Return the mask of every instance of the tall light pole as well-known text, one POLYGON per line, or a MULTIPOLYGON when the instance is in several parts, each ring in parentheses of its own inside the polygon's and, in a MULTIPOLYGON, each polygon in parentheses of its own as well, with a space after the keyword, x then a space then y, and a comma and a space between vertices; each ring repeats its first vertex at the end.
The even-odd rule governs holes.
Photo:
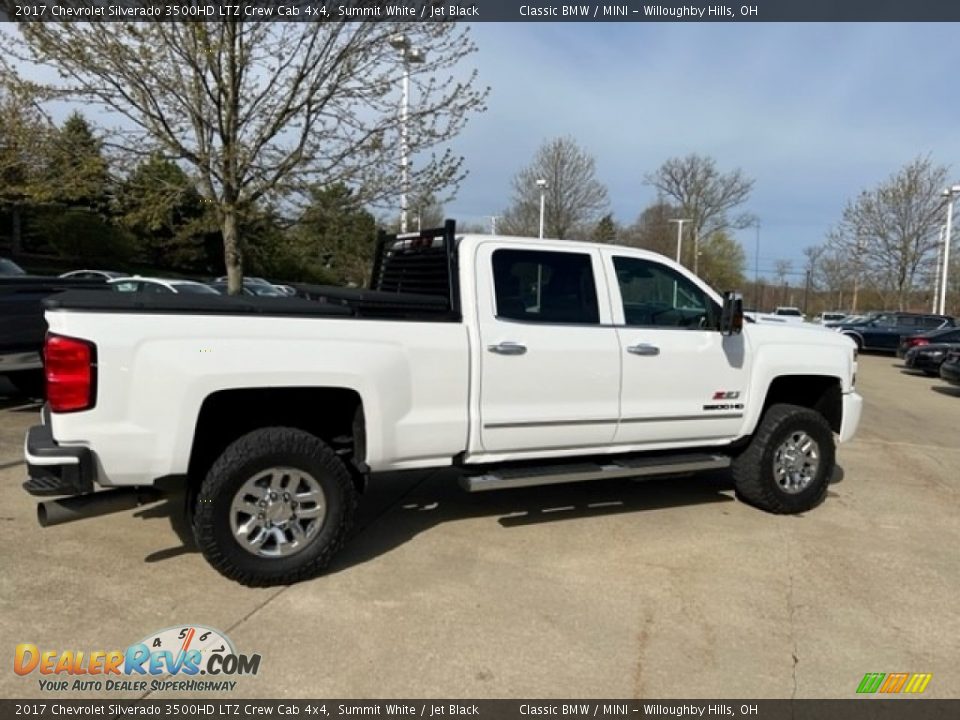
POLYGON ((682 235, 683 224, 692 221, 691 219, 681 219, 669 219, 669 223, 676 223, 678 228, 677 233, 677 247, 676 262, 680 265, 681 259, 682 235))
POLYGON ((935 266, 935 273, 933 297, 931 312, 937 314, 939 304, 940 274, 943 250, 942 243, 945 231, 945 226, 941 225, 938 232, 937 251, 937 258, 935 266))
POLYGON ((943 251, 943 261, 941 277, 940 300, 939 314, 945 314, 946 304, 946 298, 949 264, 949 256, 952 233, 952 220, 954 200, 955 196, 960 194, 960 185, 955 185, 944 190, 943 194, 947 199, 947 212, 943 251))
POLYGON ((540 203, 539 226, 539 237, 541 240, 544 236, 545 204, 545 192, 548 186, 547 180, 541 178, 536 181, 536 185, 540 190, 540 203))
POLYGON ((408 135, 410 65, 415 64, 422 64, 426 58, 425 52, 411 45, 409 37, 403 34, 395 34, 390 36, 388 40, 391 46, 399 52, 403 68, 400 116, 400 129, 401 141, 400 145, 401 185, 400 233, 406 233, 407 227, 409 182, 408 135))
POLYGON ((755 218, 753 224, 756 232, 755 239, 755 275, 754 298, 753 307, 756 312, 760 312, 759 301, 759 262, 760 240, 760 222, 759 218, 755 218))

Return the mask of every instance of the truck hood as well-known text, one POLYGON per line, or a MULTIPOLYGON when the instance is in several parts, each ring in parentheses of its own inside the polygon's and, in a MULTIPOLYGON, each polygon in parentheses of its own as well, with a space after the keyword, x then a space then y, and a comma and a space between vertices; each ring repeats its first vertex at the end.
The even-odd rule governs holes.
POLYGON ((755 343, 763 344, 768 343, 798 345, 804 345, 833 346, 843 348, 855 347, 854 341, 847 336, 835 331, 834 328, 826 328, 821 325, 806 323, 785 324, 745 323, 743 331, 755 343))

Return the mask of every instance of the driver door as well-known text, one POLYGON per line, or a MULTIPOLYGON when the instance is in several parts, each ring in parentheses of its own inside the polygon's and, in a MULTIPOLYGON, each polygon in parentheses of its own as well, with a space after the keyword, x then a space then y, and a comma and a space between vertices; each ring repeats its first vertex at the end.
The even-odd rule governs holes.
POLYGON ((617 328, 622 360, 621 409, 615 444, 638 445, 692 440, 713 441, 732 438, 739 432, 747 399, 749 370, 744 334, 724 336, 717 329, 720 307, 696 281, 673 267, 647 256, 631 256, 615 251, 603 250, 604 262, 612 297, 614 322, 617 328))

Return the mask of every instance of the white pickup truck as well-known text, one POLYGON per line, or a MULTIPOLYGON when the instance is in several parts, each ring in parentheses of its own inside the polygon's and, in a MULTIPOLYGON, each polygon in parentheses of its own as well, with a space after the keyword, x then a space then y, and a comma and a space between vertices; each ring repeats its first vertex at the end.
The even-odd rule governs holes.
POLYGON ((343 543, 368 476, 377 472, 455 467, 467 491, 659 474, 681 474, 730 466, 739 497, 776 514, 806 511, 823 500, 835 465, 835 445, 854 436, 863 404, 854 388, 857 357, 853 342, 838 333, 742 323, 742 303, 732 292, 722 297, 681 266, 660 255, 627 247, 485 235, 458 236, 450 221, 441 229, 379 239, 370 290, 299 285, 300 298, 149 296, 73 291, 47 300, 46 378, 48 399, 41 424, 29 430, 25 444, 31 494, 69 496, 40 503, 37 516, 44 526, 132 506, 144 486, 184 484, 197 545, 211 564, 226 576, 251 586, 289 583, 318 574, 343 543))

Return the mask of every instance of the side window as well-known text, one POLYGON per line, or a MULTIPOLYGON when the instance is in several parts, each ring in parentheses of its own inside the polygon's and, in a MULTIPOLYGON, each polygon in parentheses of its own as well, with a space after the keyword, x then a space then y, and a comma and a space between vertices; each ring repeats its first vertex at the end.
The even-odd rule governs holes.
POLYGON ((173 291, 166 287, 157 283, 150 282, 142 283, 142 287, 141 291, 146 294, 171 294, 173 291))
POLYGON ((137 292, 139 283, 135 281, 124 281, 126 282, 114 283, 113 282, 112 287, 114 291, 127 293, 132 292, 137 292))
POLYGON ((642 259, 625 257, 614 257, 614 266, 621 294, 626 326, 639 326, 673 327, 699 329, 714 327, 717 311, 714 303, 700 288, 685 277, 658 263, 642 259))
POLYGON ((898 316, 896 324, 897 327, 906 328, 914 328, 920 326, 920 318, 912 316, 898 316))
POLYGON ((926 316, 923 320, 923 327, 930 328, 939 328, 943 323, 943 319, 935 316, 926 316))
POLYGON ((492 260, 498 318, 547 323, 599 324, 597 294, 590 255, 579 253, 500 249, 494 252, 492 260))

